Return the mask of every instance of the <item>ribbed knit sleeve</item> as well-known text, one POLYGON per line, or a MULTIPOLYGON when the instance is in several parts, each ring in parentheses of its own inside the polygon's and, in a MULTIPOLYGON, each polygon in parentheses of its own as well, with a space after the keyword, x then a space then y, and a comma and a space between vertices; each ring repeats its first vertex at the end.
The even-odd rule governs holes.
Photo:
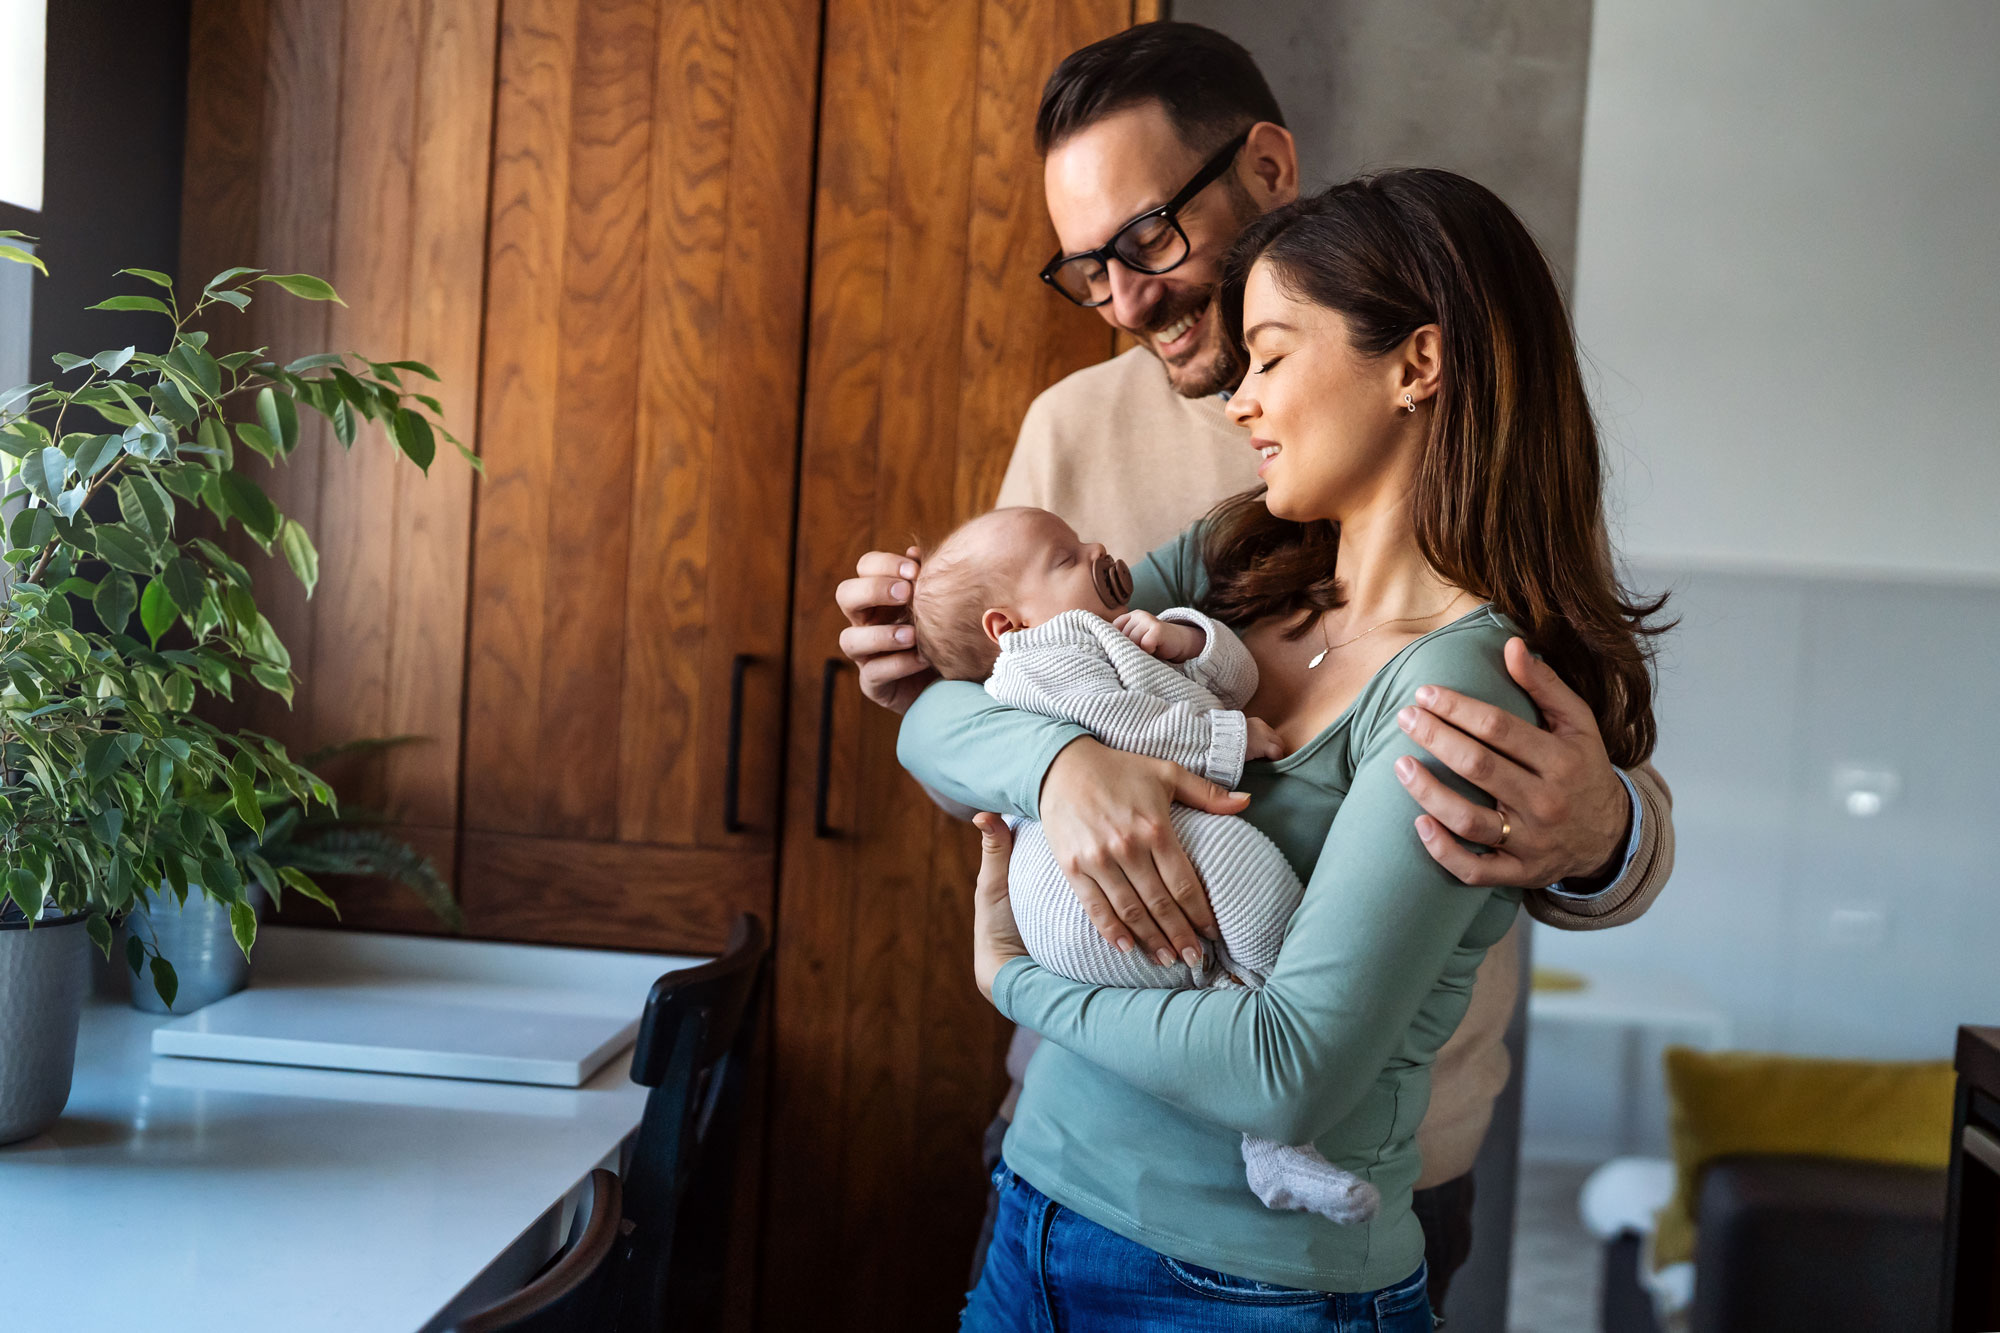
POLYGON ((1220 708, 1218 699, 1177 668, 1152 657, 1097 615, 1074 610, 1033 628, 1001 635, 1001 650, 985 690, 997 703, 1081 725, 1104 743, 1118 749, 1169 760, 1230 788, 1241 776, 1247 738, 1242 714, 1220 708))
POLYGON ((1178 665, 1181 672, 1212 693, 1225 708, 1241 710, 1256 692, 1260 676, 1254 659, 1235 632, 1203 613, 1188 607, 1175 607, 1159 613, 1158 620, 1189 625, 1204 632, 1206 639, 1202 653, 1178 665))
POLYGON ((1675 848, 1671 793, 1661 774, 1648 762, 1626 773, 1639 798, 1639 840, 1622 875, 1602 891, 1589 897, 1533 891, 1524 896, 1524 906, 1535 920, 1563 930, 1597 930, 1625 924, 1644 914, 1660 894, 1672 872, 1675 848))

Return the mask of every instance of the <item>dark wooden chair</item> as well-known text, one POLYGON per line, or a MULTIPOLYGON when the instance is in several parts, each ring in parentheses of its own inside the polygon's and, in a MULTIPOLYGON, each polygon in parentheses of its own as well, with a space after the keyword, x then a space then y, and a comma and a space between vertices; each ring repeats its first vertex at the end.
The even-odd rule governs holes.
POLYGON ((622 1214, 622 1191, 619 1176, 600 1168, 590 1173, 591 1207, 584 1232, 574 1245, 531 1282, 487 1308, 464 1317, 452 1326, 451 1333, 591 1333, 606 1326, 607 1277, 616 1253, 622 1214))
POLYGON ((736 921, 724 953, 715 961, 664 975, 652 987, 639 1030, 631 1070, 632 1080, 651 1089, 625 1177, 624 1223, 612 1280, 619 1333, 652 1333, 665 1327, 697 1333, 718 1325, 722 1311, 729 1214, 733 1200, 734 1164, 749 1056, 757 1031, 768 947, 767 930, 756 916, 745 914, 736 921))

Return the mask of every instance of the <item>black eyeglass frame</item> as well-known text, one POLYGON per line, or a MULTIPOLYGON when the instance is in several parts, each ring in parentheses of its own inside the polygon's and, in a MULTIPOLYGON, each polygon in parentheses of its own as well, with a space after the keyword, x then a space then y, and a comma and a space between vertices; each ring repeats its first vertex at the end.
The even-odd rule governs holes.
POLYGON ((1106 244, 1092 250, 1066 255, 1059 251, 1044 266, 1038 276, 1066 299, 1083 308, 1096 308, 1110 301, 1109 293, 1102 301, 1086 301, 1074 296, 1055 279, 1058 269, 1080 260, 1095 259, 1108 271, 1112 259, 1135 272, 1150 275, 1166 273, 1186 262, 1192 252, 1192 246, 1179 222, 1178 214, 1203 190, 1226 171, 1247 141, 1254 125, 1246 128, 1221 147, 1174 196, 1163 205, 1134 216, 1119 227, 1106 244), (1183 246, 1183 253, 1171 263, 1159 268, 1149 268, 1133 262, 1117 251, 1118 241, 1134 227, 1153 219, 1163 219, 1179 237, 1183 246))

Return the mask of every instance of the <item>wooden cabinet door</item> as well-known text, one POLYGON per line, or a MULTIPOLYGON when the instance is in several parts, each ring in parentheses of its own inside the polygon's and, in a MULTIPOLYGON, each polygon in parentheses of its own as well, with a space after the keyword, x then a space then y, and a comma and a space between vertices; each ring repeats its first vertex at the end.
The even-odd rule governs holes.
MULTIPOLYGON (((181 278, 192 289, 223 268, 245 264, 326 277, 345 304, 305 303, 263 288, 245 316, 218 312, 211 329, 219 347, 268 346, 279 361, 331 349, 426 362, 443 377, 433 392, 453 433, 476 448, 497 0, 203 0, 192 8, 181 278)), ((375 811, 452 875, 459 810, 461 714, 474 471, 447 447, 424 477, 376 429, 345 451, 318 415, 303 413, 301 448, 261 478, 280 508, 306 525, 323 553, 319 588, 310 601, 282 561, 232 539, 255 576, 259 601, 291 653, 300 682, 293 707, 262 691, 244 691, 230 720, 276 736, 301 756, 329 744, 397 734, 416 738, 398 749, 328 770, 348 807, 375 811)), ((339 890, 347 922, 417 931, 440 928, 413 896, 389 885, 352 883, 339 890)), ((295 896, 285 904, 287 922, 327 918, 295 896)))
POLYGON ((765 1329, 935 1329, 953 1326, 982 1209, 981 1134, 1003 1095, 1005 1026, 972 985, 969 904, 977 848, 970 829, 939 815, 894 761, 895 718, 863 702, 838 653, 834 586, 868 548, 900 549, 990 505, 1026 407, 1041 388, 1113 351, 1106 324, 1052 295, 1035 276, 1054 246, 1031 131, 1042 83, 1064 53, 1132 22, 1132 0, 831 0, 827 7, 793 622, 788 794, 778 915, 775 1044, 760 1323, 765 1329))
POLYGON ((481 417, 483 459, 471 573, 461 877, 469 930, 487 936, 647 949, 719 949, 736 911, 769 912, 775 853, 820 6, 816 0, 508 0, 501 13, 481 417))

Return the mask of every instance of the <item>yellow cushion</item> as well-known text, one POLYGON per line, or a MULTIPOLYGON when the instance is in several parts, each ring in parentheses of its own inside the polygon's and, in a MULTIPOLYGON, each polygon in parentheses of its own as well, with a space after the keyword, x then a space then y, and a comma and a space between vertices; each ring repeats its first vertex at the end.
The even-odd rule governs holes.
POLYGON ((1702 1168, 1716 1158, 1738 1154, 1789 1154, 1929 1167, 1947 1166, 1954 1105, 1954 1073, 1950 1062, 1889 1062, 1821 1059, 1747 1052, 1704 1052, 1676 1046, 1665 1051, 1665 1069, 1676 1176, 1676 1194, 1659 1214, 1653 1248, 1656 1268, 1694 1257, 1694 1212, 1702 1168))

